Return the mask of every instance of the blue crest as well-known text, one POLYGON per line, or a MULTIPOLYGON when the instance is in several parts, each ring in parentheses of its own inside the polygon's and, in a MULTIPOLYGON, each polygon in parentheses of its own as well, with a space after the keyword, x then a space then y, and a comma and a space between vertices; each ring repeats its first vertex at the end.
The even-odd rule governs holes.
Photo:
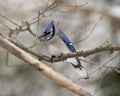
POLYGON ((51 21, 51 22, 47 24, 44 28, 43 32, 45 33, 46 32, 50 29, 54 27, 54 21, 51 21))

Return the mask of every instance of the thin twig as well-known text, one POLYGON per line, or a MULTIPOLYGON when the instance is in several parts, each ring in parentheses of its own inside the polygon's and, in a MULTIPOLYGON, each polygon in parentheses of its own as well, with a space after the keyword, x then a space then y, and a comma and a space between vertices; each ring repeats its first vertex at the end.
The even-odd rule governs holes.
POLYGON ((58 5, 55 5, 56 4, 57 0, 53 1, 53 3, 48 6, 47 4, 46 8, 42 12, 39 13, 39 17, 38 16, 34 17, 32 20, 36 20, 30 23, 30 25, 37 23, 40 16, 42 16, 42 15, 44 16, 44 14, 45 12, 54 8, 58 5), (55 5, 55 6, 54 5, 55 5))
POLYGON ((103 18, 103 14, 95 24, 91 30, 88 35, 85 35, 87 36, 82 39, 75 42, 74 41, 75 44, 86 40, 89 38, 96 28, 102 19, 103 18))
POLYGON ((39 59, 44 60, 46 60, 50 62, 51 58, 44 55, 40 53, 34 51, 30 49, 32 48, 28 48, 24 46, 26 45, 21 44, 14 40, 0 33, 0 37, 1 36, 5 38, 20 48, 34 56, 39 57, 39 59))
POLYGON ((11 20, 7 17, 0 14, 0 16, 7 20, 13 24, 18 27, 20 27, 20 25, 19 25, 13 21, 11 20))

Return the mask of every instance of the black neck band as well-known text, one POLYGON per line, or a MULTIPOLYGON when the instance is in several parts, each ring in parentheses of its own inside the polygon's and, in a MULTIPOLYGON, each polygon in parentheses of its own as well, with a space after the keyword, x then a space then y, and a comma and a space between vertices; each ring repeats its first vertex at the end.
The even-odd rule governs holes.
POLYGON ((53 24, 53 32, 51 37, 53 37, 55 34, 55 26, 53 24))

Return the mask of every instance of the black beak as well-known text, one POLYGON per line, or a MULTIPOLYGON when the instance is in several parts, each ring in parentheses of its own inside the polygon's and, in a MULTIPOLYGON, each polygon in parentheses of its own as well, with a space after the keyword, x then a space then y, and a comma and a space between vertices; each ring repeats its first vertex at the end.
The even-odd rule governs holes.
POLYGON ((43 36, 38 36, 38 38, 41 38, 46 36, 50 34, 50 32, 46 33, 45 32, 41 35, 43 36))
POLYGON ((40 38, 47 36, 46 35, 48 34, 43 34, 40 36, 37 37, 40 38))

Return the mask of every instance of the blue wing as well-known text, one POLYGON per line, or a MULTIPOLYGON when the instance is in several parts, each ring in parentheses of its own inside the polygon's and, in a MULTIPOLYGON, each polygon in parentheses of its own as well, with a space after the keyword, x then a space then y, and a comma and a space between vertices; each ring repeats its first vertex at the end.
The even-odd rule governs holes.
POLYGON ((76 50, 66 35, 60 30, 61 31, 59 35, 60 37, 67 46, 69 50, 70 49, 71 52, 76 52, 76 50))
MULTIPOLYGON (((71 62, 71 63, 76 70, 80 75, 81 76, 85 78, 86 79, 87 79, 89 78, 88 74, 85 70, 81 64, 81 63, 79 59, 80 58, 75 57, 77 58, 75 58, 77 62, 76 64, 71 62)), ((59 36, 67 46, 70 51, 72 52, 76 52, 76 50, 66 35, 59 29, 59 36)))

